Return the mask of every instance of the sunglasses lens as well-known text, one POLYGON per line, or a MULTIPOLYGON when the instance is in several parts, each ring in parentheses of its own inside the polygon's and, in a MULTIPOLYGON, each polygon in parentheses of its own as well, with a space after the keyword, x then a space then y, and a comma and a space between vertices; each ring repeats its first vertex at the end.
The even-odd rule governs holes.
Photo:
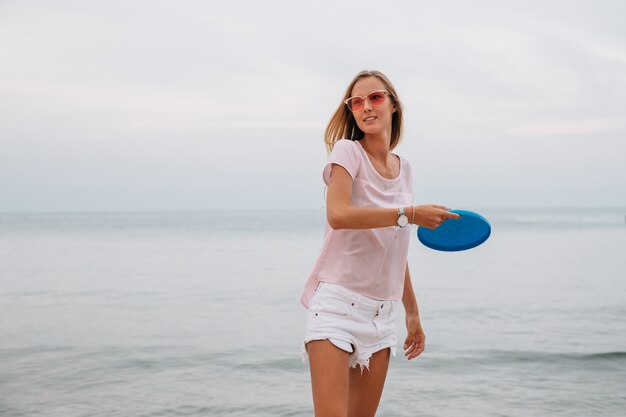
POLYGON ((354 97, 356 98, 351 98, 348 103, 348 105, 349 109, 353 111, 357 111, 361 109, 363 106, 364 101, 363 99, 359 97, 354 97))
POLYGON ((385 95, 384 92, 373 92, 368 95, 368 99, 370 103, 374 106, 375 106, 379 105, 383 103, 385 99, 385 95))
MULTIPOLYGON (((385 100, 385 91, 376 91, 367 95, 367 99, 371 106, 377 106, 383 104, 385 100)), ((358 96, 350 98, 347 102, 348 108, 352 111, 359 111, 363 109, 364 105, 365 98, 358 96)))

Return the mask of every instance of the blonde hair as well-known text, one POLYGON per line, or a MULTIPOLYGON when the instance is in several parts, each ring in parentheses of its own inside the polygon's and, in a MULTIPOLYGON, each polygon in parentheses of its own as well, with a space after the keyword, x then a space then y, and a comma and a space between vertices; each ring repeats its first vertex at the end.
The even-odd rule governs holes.
POLYGON ((330 154, 335 143, 339 140, 345 138, 353 140, 361 140, 364 136, 364 132, 358 127, 352 112, 348 108, 343 101, 351 96, 354 86, 359 80, 369 77, 377 77, 385 86, 389 96, 396 110, 392 116, 392 128, 390 146, 390 150, 394 149, 400 141, 402 135, 403 115, 402 104, 391 82, 382 72, 373 70, 363 70, 356 75, 349 85, 339 106, 331 118, 325 130, 324 139, 327 150, 330 154))

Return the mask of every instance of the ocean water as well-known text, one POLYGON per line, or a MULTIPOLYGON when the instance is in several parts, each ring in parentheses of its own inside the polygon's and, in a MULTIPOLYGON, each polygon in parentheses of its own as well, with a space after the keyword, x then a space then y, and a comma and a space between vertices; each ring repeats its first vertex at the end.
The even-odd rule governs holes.
MULTIPOLYGON (((318 211, 271 212, 0 214, 0 416, 146 416, 313 416, 308 370, 299 357, 305 314, 298 297, 322 243, 324 212, 318 211)), ((400 353, 392 360, 378 416, 626 416, 626 209, 540 209, 528 210, 480 209, 494 227, 491 237, 483 246, 461 253, 440 253, 421 246, 413 234, 408 258, 427 339, 426 352, 408 363, 400 353)), ((402 317, 397 322, 398 339, 405 338, 402 317)))

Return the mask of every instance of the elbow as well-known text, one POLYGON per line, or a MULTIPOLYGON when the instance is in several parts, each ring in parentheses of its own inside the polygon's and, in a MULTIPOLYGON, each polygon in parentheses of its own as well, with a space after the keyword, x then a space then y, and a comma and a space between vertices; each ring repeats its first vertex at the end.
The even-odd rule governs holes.
POLYGON ((335 221, 329 219, 329 221, 328 222, 330 227, 334 230, 340 230, 345 229, 345 228, 342 223, 335 220, 335 221))
POLYGON ((346 228, 345 220, 345 216, 343 216, 340 210, 336 210, 327 209, 327 220, 330 227, 335 230, 340 230, 346 228))

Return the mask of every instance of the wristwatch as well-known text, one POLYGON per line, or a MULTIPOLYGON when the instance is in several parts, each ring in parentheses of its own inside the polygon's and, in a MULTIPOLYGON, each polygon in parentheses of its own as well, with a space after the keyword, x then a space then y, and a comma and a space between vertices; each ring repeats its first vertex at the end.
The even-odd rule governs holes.
POLYGON ((400 228, 403 228, 407 226, 409 222, 408 221, 408 217, 405 215, 403 206, 402 207, 398 209, 398 213, 397 224, 400 228))

